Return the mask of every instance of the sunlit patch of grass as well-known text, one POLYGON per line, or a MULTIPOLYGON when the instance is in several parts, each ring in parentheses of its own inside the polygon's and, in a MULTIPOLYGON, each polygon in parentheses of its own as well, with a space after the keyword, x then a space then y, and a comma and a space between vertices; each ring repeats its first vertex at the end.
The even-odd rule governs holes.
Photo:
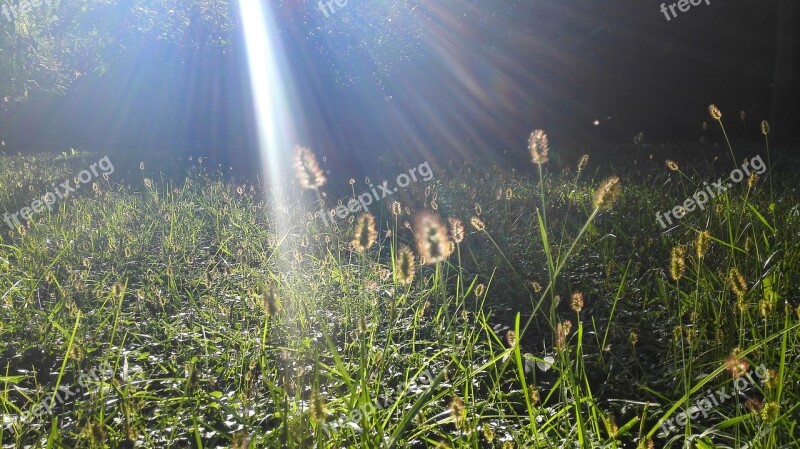
MULTIPOLYGON (((653 218, 656 211, 668 209, 711 175, 712 169, 680 174, 660 164, 615 178, 590 174, 594 163, 582 158, 577 172, 549 173, 539 133, 536 164, 530 172, 511 174, 469 166, 451 167, 427 189, 411 187, 392 204, 328 228, 312 217, 324 186, 320 184, 301 201, 280 206, 293 226, 279 233, 263 186, 209 172, 201 163, 167 177, 148 170, 155 162, 116 164, 118 175, 70 198, 53 213, 34 218, 22 233, 7 229, 0 244, 0 358, 4 446, 46 443, 72 447, 188 446, 197 447, 601 447, 680 447, 687 437, 722 446, 780 447, 798 438, 798 282, 800 218, 790 212, 799 198, 788 188, 796 179, 775 179, 731 189, 665 232, 653 218), (717 405, 708 416, 688 420, 668 435, 659 434, 660 425, 711 391, 732 386, 735 379, 724 371, 734 350, 739 363, 769 368, 770 378, 717 405), (113 368, 113 376, 88 382, 85 390, 28 424, 13 423, 13 419, 105 362, 113 368), (673 179, 663 188, 651 179, 673 179)), ((30 201, 28 185, 42 186, 66 178, 90 155, 70 157, 5 157, 0 169, 5 186, 0 203, 6 211, 30 201)))

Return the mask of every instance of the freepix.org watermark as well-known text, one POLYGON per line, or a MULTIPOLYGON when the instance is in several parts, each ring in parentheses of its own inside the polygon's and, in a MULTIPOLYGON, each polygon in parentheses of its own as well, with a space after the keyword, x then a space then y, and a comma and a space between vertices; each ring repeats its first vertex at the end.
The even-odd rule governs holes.
POLYGON ((426 182, 433 178, 433 173, 428 161, 410 169, 408 174, 402 173, 396 177, 396 183, 397 187, 391 188, 388 187, 388 181, 385 181, 376 187, 370 184, 371 191, 364 192, 349 200, 346 205, 342 204, 327 211, 323 211, 317 212, 316 216, 320 216, 326 227, 330 227, 329 218, 334 222, 336 217, 340 219, 344 219, 351 213, 355 213, 361 211, 368 212, 368 207, 375 201, 380 201, 396 192, 401 188, 405 188, 413 182, 426 182))
POLYGON ((677 414, 673 417, 663 422, 661 426, 662 435, 668 435, 672 430, 677 430, 673 422, 679 426, 684 426, 687 422, 687 414, 692 421, 700 415, 707 419, 708 413, 715 407, 734 397, 737 393, 756 383, 752 376, 753 372, 763 383, 769 380, 769 372, 763 364, 739 377, 734 380, 733 385, 734 391, 730 392, 726 387, 714 391, 708 389, 705 396, 693 403, 688 410, 677 414))
POLYGON ((45 208, 51 212, 53 207, 59 199, 63 199, 73 192, 79 189, 82 184, 87 184, 97 177, 102 176, 106 177, 114 172, 114 167, 107 155, 95 163, 90 165, 88 170, 84 169, 74 178, 74 187, 70 185, 73 180, 68 179, 57 186, 53 183, 54 192, 48 192, 39 199, 33 200, 29 207, 24 207, 14 213, 3 213, 3 219, 8 226, 12 229, 17 229, 22 226, 20 218, 25 221, 29 221, 33 213, 39 213, 44 212, 45 208), (103 172, 98 173, 97 168, 103 172), (59 187, 63 189, 59 191, 59 187))
POLYGON ((708 201, 723 193, 734 185, 730 182, 725 182, 729 180, 736 183, 740 182, 747 176, 751 175, 749 168, 753 168, 756 174, 762 174, 768 169, 759 155, 742 163, 741 170, 738 168, 734 169, 726 179, 720 178, 709 186, 707 182, 704 182, 705 189, 698 190, 691 198, 687 198, 682 205, 677 205, 673 209, 663 213, 658 211, 656 214, 656 219, 663 230, 668 226, 663 219, 670 225, 673 225, 671 213, 676 220, 682 218, 689 212, 694 211, 696 206, 703 210, 708 201))
POLYGON ((340 8, 344 8, 347 4, 349 0, 320 0, 318 4, 318 9, 323 12, 326 18, 330 17, 330 14, 336 13, 336 7, 335 9, 334 4, 340 8), (325 7, 327 3, 327 8, 325 7))
POLYGON ((684 13, 688 11, 692 6, 698 6, 704 3, 710 6, 710 0, 679 0, 678 2, 667 5, 666 3, 661 3, 661 11, 666 17, 667 21, 671 21, 673 18, 677 18, 677 12, 675 11, 676 6, 679 11, 684 13))
POLYGON ((70 398, 88 392, 94 384, 110 379, 113 375, 114 371, 111 365, 104 361, 100 366, 94 368, 88 372, 82 373, 77 379, 77 385, 62 385, 53 393, 53 397, 35 405, 30 409, 15 417, 13 415, 10 420, 3 416, 3 423, 7 429, 14 429, 11 425, 15 422, 23 425, 27 425, 48 416, 53 415, 56 404, 63 404, 70 398))

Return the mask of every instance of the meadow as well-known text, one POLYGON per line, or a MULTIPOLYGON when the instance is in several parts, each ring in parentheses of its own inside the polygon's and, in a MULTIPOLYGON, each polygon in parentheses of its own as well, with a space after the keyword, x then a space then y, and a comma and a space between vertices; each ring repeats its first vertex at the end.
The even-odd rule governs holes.
MULTIPOLYGON (((15 229, 4 227, 0 240, 0 394, 2 447, 93 448, 109 447, 354 448, 799 448, 800 351, 800 216, 797 172, 768 145, 768 125, 758 145, 705 148, 668 158, 638 144, 617 161, 589 155, 552 166, 559 149, 550 147, 544 132, 530 135, 530 166, 509 170, 469 161, 432 162, 434 177, 427 183, 412 183, 364 212, 325 225, 313 215, 346 203, 382 180, 350 180, 329 172, 312 149, 297 152, 297 177, 278 200, 260 180, 239 178, 201 159, 110 157, 115 168, 15 229), (768 167, 710 198, 705 206, 662 228, 655 217, 757 155, 768 167)), ((72 150, 59 154, 3 155, 0 161, 0 207, 14 213, 105 155, 72 150)), ((413 165, 386 161, 384 179, 392 179, 413 165)))

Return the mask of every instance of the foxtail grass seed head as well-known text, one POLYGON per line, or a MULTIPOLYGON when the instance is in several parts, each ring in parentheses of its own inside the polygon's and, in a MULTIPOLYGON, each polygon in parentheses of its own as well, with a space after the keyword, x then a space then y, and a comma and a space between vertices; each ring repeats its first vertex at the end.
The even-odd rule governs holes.
POLYGON ((277 316, 280 312, 281 308, 281 301, 279 296, 274 286, 270 284, 265 287, 262 296, 262 306, 267 316, 277 316))
POLYGON ((666 160, 666 165, 669 170, 674 171, 678 171, 679 169, 679 167, 677 163, 669 159, 666 160))
POLYGON ((320 168, 315 155, 309 148, 303 147, 299 145, 295 147, 294 163, 295 173, 301 187, 307 189, 314 189, 323 186, 327 181, 321 168, 320 168))
POLYGON ((747 181, 747 185, 749 189, 753 189, 757 184, 759 179, 758 175, 754 173, 753 173, 748 177, 747 181))
POLYGON ((478 298, 482 298, 484 296, 485 292, 485 285, 483 284, 478 284, 475 289, 475 294, 478 298))
POLYGON ((585 169, 588 164, 589 160, 589 156, 588 154, 584 154, 580 159, 577 166, 577 172, 580 173, 585 169))
POLYGON ((577 290, 576 292, 572 293, 570 306, 572 310, 579 313, 583 309, 584 305, 584 301, 583 294, 577 290))
POLYGON ((763 421, 767 423, 771 423, 777 421, 780 416, 780 407, 778 403, 774 401, 765 402, 761 411, 760 416, 763 421))
POLYGON ((485 229, 485 224, 481 219, 476 216, 473 216, 470 220, 470 225, 478 231, 484 231, 485 229))
POLYGON ((533 291, 536 293, 540 292, 542 290, 542 286, 539 282, 535 281, 530 281, 529 283, 533 291))
POLYGON ((511 330, 508 330, 505 335, 504 340, 508 347, 514 347, 517 341, 516 335, 515 331, 511 330))
POLYGON ((494 439, 495 435, 495 433, 493 429, 489 423, 484 423, 482 426, 482 432, 484 439, 487 443, 491 443, 494 439))
POLYGON ((594 207, 597 209, 607 209, 611 207, 617 199, 622 190, 621 182, 618 177, 614 176, 605 180, 598 188, 595 194, 594 203, 594 207))
POLYGON ((505 194, 505 199, 507 200, 511 200, 513 197, 513 189, 509 187, 509 188, 506 189, 505 194))
POLYGON ((567 338, 572 327, 572 322, 568 320, 566 321, 562 321, 557 324, 555 348, 560 351, 563 351, 567 349, 567 338))
POLYGON ((770 126, 767 120, 763 120, 761 123, 761 133, 766 136, 769 134, 770 134, 770 126))
POLYGON ((405 246, 403 246, 398 253, 396 264, 396 279, 401 284, 407 285, 411 283, 415 275, 415 256, 411 249, 405 246))
POLYGON ((105 429, 103 424, 97 421, 93 421, 84 428, 84 433, 93 446, 103 447, 108 437, 105 429))
POLYGON ((749 413, 759 415, 764 405, 758 399, 750 398, 745 401, 744 407, 749 413))
POLYGON ((377 242, 377 234, 374 216, 370 213, 365 213, 358 218, 358 221, 355 227, 355 235, 352 243, 356 251, 360 253, 364 253, 377 242))
POLYGON ((705 230, 698 233, 695 243, 695 249, 698 259, 702 259, 707 252, 710 245, 711 240, 711 236, 709 231, 705 230))
POLYGON ((739 356, 739 351, 735 350, 725 359, 725 367, 726 369, 734 379, 739 378, 745 375, 750 368, 749 363, 743 358, 739 356))
POLYGON ((394 216, 398 216, 402 214, 402 207, 400 202, 394 201, 391 205, 391 211, 394 216))
POLYGON ((530 401, 532 405, 536 405, 539 403, 540 399, 540 394, 538 388, 534 385, 529 383, 528 388, 528 392, 530 401))
POLYGON ((546 133, 542 129, 537 129, 530 134, 529 141, 529 150, 533 163, 540 165, 548 162, 549 144, 546 133))
POLYGON ((765 318, 771 316, 774 309, 774 302, 766 298, 762 298, 758 303, 759 311, 760 315, 765 318))
POLYGON ((482 208, 480 204, 476 203, 474 206, 475 214, 479 216, 480 215, 482 214, 482 208))
POLYGON ((677 281, 681 279, 685 272, 685 245, 677 245, 672 249, 670 263, 670 276, 673 281, 677 281))
POLYGON ((608 433, 613 439, 617 439, 617 436, 619 432, 619 428, 617 424, 613 415, 609 412, 605 412, 602 416, 602 420, 608 433))
POLYGON ((654 441, 650 438, 644 438, 639 441, 639 442, 637 446, 637 449, 655 449, 655 445, 654 441))
POLYGON ((709 112, 713 119, 717 120, 721 120, 722 114, 721 110, 716 106, 716 105, 713 104, 709 105, 709 112))
POLYGON ((326 401, 318 391, 314 390, 311 395, 310 400, 310 414, 313 420, 317 422, 323 422, 328 413, 326 409, 326 401))
POLYGON ((434 264, 445 260, 450 256, 451 247, 446 228, 443 224, 439 216, 427 211, 424 211, 418 214, 414 222, 414 232, 417 249, 426 264, 434 264))
POLYGON ((731 289, 738 299, 742 300, 748 291, 748 287, 744 277, 735 266, 729 270, 729 281, 731 285, 731 289))
POLYGON ((232 438, 231 449, 248 449, 250 446, 250 437, 248 431, 244 429, 234 433, 232 438))
POLYGON ((466 409, 463 400, 459 396, 455 395, 450 399, 449 405, 450 413, 456 425, 459 429, 463 423, 463 422, 466 417, 466 409))
POLYGON ((762 380, 765 387, 771 390, 777 389, 779 385, 779 381, 778 372, 773 369, 767 369, 766 379, 762 380))
POLYGON ((111 291, 113 296, 118 297, 122 296, 124 292, 124 285, 118 282, 114 284, 113 285, 111 291))
POLYGON ((450 230, 451 236, 456 243, 460 243, 463 241, 465 234, 464 226, 461 220, 456 218, 450 218, 448 219, 450 226, 450 230))

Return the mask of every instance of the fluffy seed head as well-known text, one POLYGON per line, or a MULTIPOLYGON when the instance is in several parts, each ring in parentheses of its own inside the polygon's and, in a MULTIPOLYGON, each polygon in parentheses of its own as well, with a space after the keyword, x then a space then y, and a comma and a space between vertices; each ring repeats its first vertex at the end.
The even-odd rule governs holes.
POLYGON ((763 407, 760 414, 762 420, 768 423, 775 422, 780 416, 780 405, 775 401, 769 401, 764 403, 763 407))
POLYGON ((535 405, 539 403, 540 399, 540 394, 537 387, 535 385, 531 384, 528 386, 529 396, 532 405, 535 405))
POLYGON ((460 427, 463 421, 466 417, 466 409, 463 400, 457 396, 453 396, 449 404, 450 413, 453 418, 455 422, 457 427, 460 427))
POLYGON ((734 350, 725 360, 725 366, 728 371, 734 379, 741 377, 749 370, 749 363, 743 358, 738 355, 738 351, 734 350))
POLYGON ((567 346, 566 338, 571 330, 572 324, 570 320, 558 322, 556 332, 556 341, 555 346, 557 350, 561 351, 566 350, 567 346))
POLYGON ((515 331, 511 330, 508 330, 505 335, 505 340, 506 344, 510 347, 514 347, 516 343, 517 340, 515 331))
POLYGON ((529 138, 529 150, 533 163, 540 165, 548 162, 549 144, 546 133, 542 129, 538 129, 533 131, 529 138))
POLYGON ((450 226, 450 232, 453 239, 456 243, 461 243, 464 238, 464 226, 461 220, 456 218, 450 218, 448 219, 450 226))
POLYGON ((443 261, 450 255, 451 246, 448 237, 446 228, 443 224, 439 216, 427 211, 424 211, 418 214, 414 222, 414 231, 417 250, 424 260, 424 264, 431 264, 443 261))
POLYGON ((494 439, 495 435, 494 431, 490 424, 486 423, 485 422, 482 426, 482 431, 484 439, 487 443, 491 443, 494 439))
POLYGON ((598 209, 607 209, 612 206, 622 191, 622 187, 619 178, 615 176, 605 180, 598 188, 595 194, 594 203, 594 207, 598 209))
POLYGON ((395 274, 397 281, 401 284, 410 284, 413 280, 415 273, 415 257, 410 248, 403 246, 398 253, 396 264, 395 274))
POLYGON ((679 169, 679 167, 677 163, 671 160, 667 159, 666 161, 666 165, 669 170, 674 171, 678 171, 679 169))
POLYGON ((577 172, 580 173, 585 169, 588 164, 589 160, 589 156, 588 154, 584 154, 579 161, 579 162, 577 166, 577 172))
POLYGON ((753 173, 748 177, 747 182, 747 184, 749 189, 753 189, 757 184, 759 179, 758 175, 754 173, 753 173))
POLYGON ((295 152, 295 159, 294 163, 295 173, 302 188, 310 189, 318 188, 324 185, 327 181, 321 168, 320 168, 315 155, 309 148, 304 147, 297 145, 294 150, 295 152))
POLYGON ((731 289, 739 300, 742 300, 748 291, 748 287, 744 277, 735 266, 729 270, 729 281, 731 285, 731 289))
POLYGON ((319 392, 315 390, 312 392, 310 400, 310 414, 313 420, 317 422, 321 422, 324 420, 328 413, 326 409, 326 401, 319 392))
POLYGON ((707 231, 701 231, 698 235, 695 242, 695 246, 696 254, 699 259, 703 258, 707 251, 710 245, 711 237, 710 232, 706 230, 707 231))
POLYGON ((279 314, 281 309, 281 301, 274 286, 270 284, 265 286, 264 290, 262 294, 262 306, 267 316, 275 316, 279 314))
POLYGON ((470 220, 470 224, 478 231, 484 231, 485 229, 485 224, 481 219, 476 216, 473 216, 470 220))
POLYGON ((722 116, 722 112, 721 111, 716 105, 712 104, 710 105, 709 106, 709 112, 712 117, 716 120, 720 120, 722 116))
POLYGON ((580 312, 584 306, 584 300, 583 295, 580 291, 575 291, 571 296, 571 303, 570 305, 572 310, 576 312, 580 312))
POLYGON ((672 250, 670 264, 670 275, 673 280, 677 281, 682 278, 685 272, 685 245, 677 245, 672 250))
POLYGON ((374 216, 370 213, 367 213, 360 216, 356 224, 353 245, 357 252, 364 253, 377 241, 377 235, 374 216))

